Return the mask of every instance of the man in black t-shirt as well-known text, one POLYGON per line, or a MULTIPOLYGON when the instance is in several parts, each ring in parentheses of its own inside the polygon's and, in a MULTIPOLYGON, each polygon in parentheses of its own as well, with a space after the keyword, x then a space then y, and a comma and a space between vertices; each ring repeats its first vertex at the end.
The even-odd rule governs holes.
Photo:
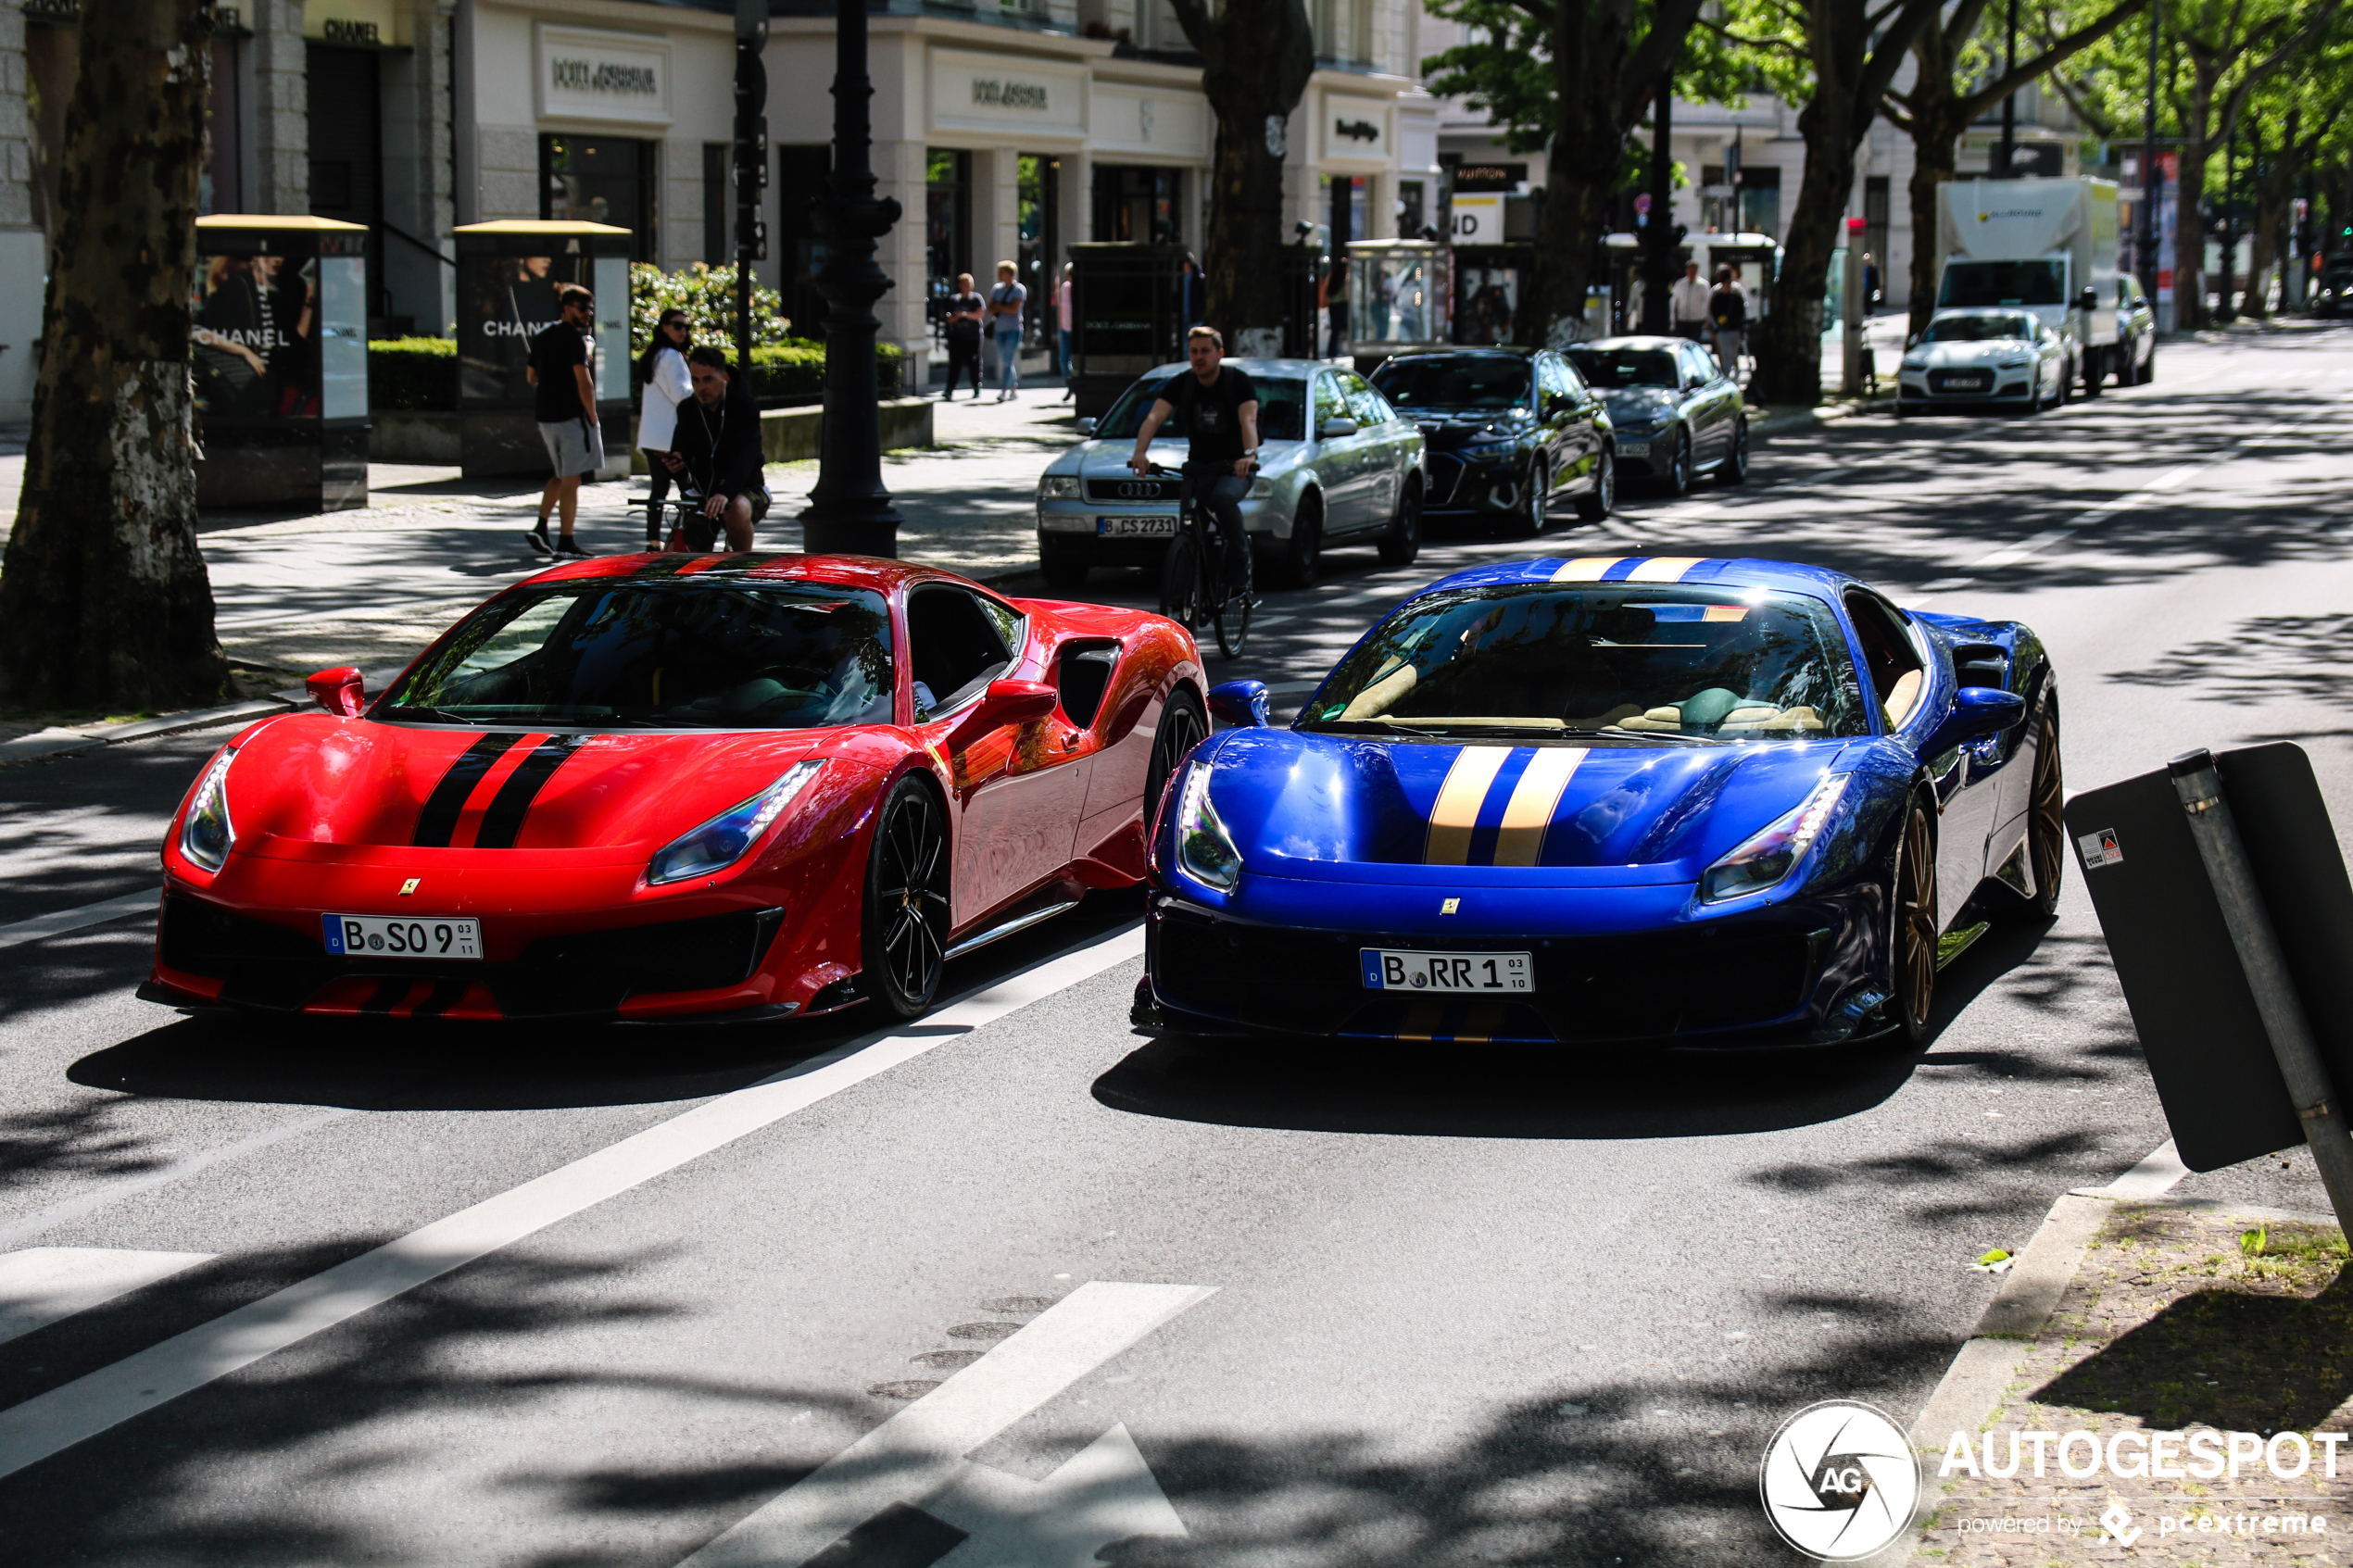
POLYGON ((988 303, 974 290, 972 274, 961 273, 957 276, 955 293, 949 297, 946 307, 946 338, 949 354, 948 380, 942 401, 952 400, 960 380, 968 370, 973 389, 973 401, 981 396, 981 345, 988 303))
POLYGON ((1252 379, 1239 369, 1222 367, 1222 335, 1204 324, 1191 328, 1187 344, 1190 373, 1179 373, 1164 387, 1139 428, 1129 467, 1140 476, 1149 472, 1151 441, 1171 415, 1181 410, 1189 454, 1182 467, 1185 482, 1214 519, 1223 541, 1228 589, 1246 590, 1250 581, 1251 555, 1239 503, 1247 495, 1257 466, 1259 404, 1252 379))
POLYGON ((531 338, 527 379, 534 387, 535 411, 553 474, 543 490, 536 525, 525 537, 539 553, 571 557, 587 556, 573 539, 581 479, 605 464, 587 341, 594 323, 594 297, 586 288, 571 284, 559 291, 560 319, 531 338), (560 507, 560 540, 551 544, 546 533, 548 515, 560 507))

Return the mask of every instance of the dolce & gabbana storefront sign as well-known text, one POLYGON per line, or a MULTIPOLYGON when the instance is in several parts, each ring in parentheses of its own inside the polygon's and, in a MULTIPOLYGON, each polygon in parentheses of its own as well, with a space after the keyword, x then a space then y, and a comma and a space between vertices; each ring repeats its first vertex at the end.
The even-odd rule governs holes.
POLYGON ((670 43, 663 37, 606 31, 535 23, 536 110, 542 118, 667 124, 673 120, 670 43))

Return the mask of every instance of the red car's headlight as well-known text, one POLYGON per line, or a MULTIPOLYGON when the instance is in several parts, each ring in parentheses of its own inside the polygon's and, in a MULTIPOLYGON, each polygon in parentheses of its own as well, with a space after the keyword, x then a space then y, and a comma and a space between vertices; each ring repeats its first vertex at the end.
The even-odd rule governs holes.
POLYGON ((235 836, 225 792, 225 778, 236 753, 233 746, 223 751, 209 768, 192 797, 180 836, 180 851, 187 860, 208 872, 218 872, 224 864, 235 836))
POLYGON ((766 789, 713 818, 663 847, 649 862, 646 879, 649 884, 662 884, 714 872, 738 862, 824 767, 824 759, 797 761, 766 789))

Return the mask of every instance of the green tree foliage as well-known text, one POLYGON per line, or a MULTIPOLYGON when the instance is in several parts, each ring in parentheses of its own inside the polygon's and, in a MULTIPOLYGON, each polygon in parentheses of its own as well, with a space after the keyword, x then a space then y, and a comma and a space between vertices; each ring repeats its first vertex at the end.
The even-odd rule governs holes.
MULTIPOLYGON (((715 268, 698 262, 678 272, 665 272, 652 264, 637 263, 631 266, 631 339, 635 351, 649 344, 661 315, 673 309, 683 310, 689 320, 692 340, 732 349, 736 338, 736 270, 732 265, 715 268)), ((790 320, 785 317, 779 291, 755 283, 752 293, 752 345, 783 345, 793 340, 790 320)))

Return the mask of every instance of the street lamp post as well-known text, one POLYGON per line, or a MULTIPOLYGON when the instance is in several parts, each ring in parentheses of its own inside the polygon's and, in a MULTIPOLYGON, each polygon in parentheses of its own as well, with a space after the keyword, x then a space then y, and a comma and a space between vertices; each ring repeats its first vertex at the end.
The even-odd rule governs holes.
POLYGON ((1645 217, 1642 269, 1644 294, 1642 318, 1631 330, 1662 334, 1671 330, 1670 293, 1679 269, 1676 265, 1677 239, 1672 227, 1672 162, 1671 144, 1673 75, 1671 67, 1662 72, 1655 91, 1653 118, 1653 143, 1649 187, 1650 209, 1645 217))
POLYGON ((735 87, 736 111, 732 153, 736 202, 736 373, 749 378, 751 369, 753 264, 766 257, 766 238, 761 193, 766 184, 767 137, 764 109, 768 84, 761 55, 768 31, 767 0, 737 0, 736 13, 736 60, 735 87))
POLYGON ((875 353, 880 324, 873 307, 892 285, 876 260, 877 240, 896 224, 901 210, 896 199, 875 197, 872 166, 866 0, 837 0, 835 130, 827 194, 811 205, 824 250, 813 271, 813 287, 827 301, 825 377, 818 480, 801 517, 805 551, 896 558, 899 518, 881 475, 875 353))

